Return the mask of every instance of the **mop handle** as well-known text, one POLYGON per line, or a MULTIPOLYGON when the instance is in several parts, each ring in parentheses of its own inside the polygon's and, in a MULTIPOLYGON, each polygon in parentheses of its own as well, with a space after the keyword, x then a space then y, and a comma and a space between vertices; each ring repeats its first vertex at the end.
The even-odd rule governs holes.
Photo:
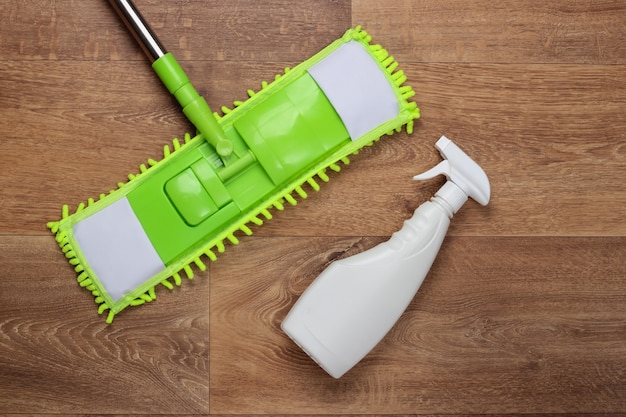
POLYGON ((227 138, 206 101, 197 92, 182 68, 171 53, 167 52, 149 26, 130 0, 108 0, 152 63, 152 67, 168 89, 176 98, 182 107, 183 112, 203 136, 216 150, 220 156, 229 156, 232 152, 232 142, 227 138))
POLYGON ((167 52, 157 37, 130 0, 109 0, 109 1, 136 40, 152 63, 166 54, 167 52))

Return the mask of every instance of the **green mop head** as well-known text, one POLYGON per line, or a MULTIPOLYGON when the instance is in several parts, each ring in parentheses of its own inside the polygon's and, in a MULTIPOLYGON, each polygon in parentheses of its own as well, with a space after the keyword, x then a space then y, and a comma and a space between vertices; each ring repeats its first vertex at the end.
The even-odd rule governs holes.
POLYGON ((263 82, 260 92, 249 91, 249 100, 234 103, 234 108, 222 108, 223 115, 214 115, 233 148, 220 153, 200 135, 173 140, 173 147, 165 145, 162 160, 150 159, 114 191, 80 204, 72 215, 67 205, 63 206, 62 219, 47 224, 78 276, 79 285, 93 294, 100 314, 108 310, 107 323, 126 307, 139 305, 155 300, 155 286, 160 284, 170 289, 182 282, 181 275, 193 279, 195 267, 204 272, 206 259, 214 261, 228 243, 239 244, 236 233, 252 234, 251 225, 259 226, 272 217, 271 209, 282 210, 285 204, 297 205, 297 197, 306 198, 305 184, 317 192, 320 182, 328 182, 327 169, 339 171, 359 149, 405 126, 410 134, 419 111, 415 103, 408 101, 414 94, 398 64, 380 45, 374 45, 366 32, 357 27, 303 63, 278 75, 272 83, 263 82))

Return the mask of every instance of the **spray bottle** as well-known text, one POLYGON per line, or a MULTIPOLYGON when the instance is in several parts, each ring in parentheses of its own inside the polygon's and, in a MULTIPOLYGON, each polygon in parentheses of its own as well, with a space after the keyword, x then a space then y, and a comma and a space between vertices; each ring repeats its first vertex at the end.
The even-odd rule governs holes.
POLYGON ((368 354, 389 331, 409 305, 431 267, 443 241, 452 217, 470 197, 482 205, 486 205, 490 198, 490 186, 487 176, 480 166, 450 140, 443 136, 434 144, 445 160, 426 172, 413 177, 417 180, 426 180, 442 174, 448 179, 431 200, 418 207, 411 218, 405 221, 403 227, 391 236, 389 240, 361 253, 335 262, 322 272, 298 300, 282 324, 282 329, 331 376, 338 379, 368 354))

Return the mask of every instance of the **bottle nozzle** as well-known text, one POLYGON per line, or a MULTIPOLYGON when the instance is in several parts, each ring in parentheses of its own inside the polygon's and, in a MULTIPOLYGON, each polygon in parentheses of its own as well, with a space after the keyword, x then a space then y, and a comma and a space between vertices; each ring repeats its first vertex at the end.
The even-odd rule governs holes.
POLYGON ((430 179, 441 174, 445 175, 449 182, 454 183, 460 190, 483 206, 488 204, 490 197, 490 184, 486 174, 482 168, 453 142, 444 136, 443 136, 436 142, 435 146, 440 152, 444 160, 434 167, 427 171, 414 177, 415 180, 423 180, 430 179))

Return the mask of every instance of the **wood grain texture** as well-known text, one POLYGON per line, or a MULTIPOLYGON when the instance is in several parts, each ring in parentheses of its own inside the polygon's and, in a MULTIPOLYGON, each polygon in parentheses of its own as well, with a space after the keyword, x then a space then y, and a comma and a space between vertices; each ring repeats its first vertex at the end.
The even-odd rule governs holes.
POLYGON ((401 62, 475 63, 480 62, 498 63, 595 64, 625 64, 626 46, 617 40, 626 37, 623 15, 625 5, 620 1, 604 0, 590 2, 568 1, 547 2, 540 0, 499 0, 486 5, 469 0, 427 1, 402 0, 391 2, 382 2, 374 0, 353 0, 353 23, 363 25, 386 45, 393 45, 394 56, 401 62))
POLYGON ((361 24, 398 59, 415 91, 423 115, 412 136, 401 132, 365 149, 316 193, 286 209, 221 256, 208 270, 170 292, 161 288, 154 303, 125 311, 108 327, 44 226, 59 216, 62 203, 72 205, 113 188, 149 157, 158 157, 165 143, 191 129, 173 99, 166 94, 139 50, 106 1, 28 0, 0 2, 0 389, 0 415, 236 415, 555 416, 626 416, 626 117, 626 4, 619 0, 578 1, 500 0, 488 4, 469 0, 354 0, 274 1, 134 0, 166 46, 178 57, 198 90, 214 109, 246 98, 246 91, 317 52, 352 25, 361 24), (455 217, 443 247, 427 279, 403 317, 375 350, 339 381, 329 377, 280 330, 281 321, 310 282, 334 260, 356 254, 383 241, 444 182, 440 179, 418 184, 410 178, 441 160, 433 145, 442 133, 452 138, 485 168, 492 183, 492 200, 486 208, 469 201, 455 217))
POLYGON ((33 413, 45 412, 66 414, 81 413, 205 413, 209 411, 208 394, 209 359, 208 352, 208 281, 201 279, 189 282, 176 291, 179 297, 186 297, 188 302, 182 303, 162 289, 157 294, 160 308, 131 309, 124 314, 132 321, 121 326, 117 323, 107 326, 97 313, 91 295, 78 286, 64 256, 51 244, 49 236, 3 236, 0 242, 0 263, 2 267, 2 287, 0 297, 0 412, 33 413))
MULTIPOLYGON (((161 2, 146 0, 136 0, 135 4, 168 49, 175 52, 179 60, 273 61, 278 57, 290 56, 296 63, 317 52, 320 44, 329 43, 342 34, 350 23, 351 5, 349 1, 315 0, 306 4, 280 0, 265 4, 251 0, 218 1, 184 0, 161 2)), ((3 2, 0 9, 0 59, 17 60, 94 60, 102 61, 121 60, 145 60, 138 47, 129 36, 119 19, 106 1, 90 3, 73 1, 31 0, 19 2, 3 2)))

